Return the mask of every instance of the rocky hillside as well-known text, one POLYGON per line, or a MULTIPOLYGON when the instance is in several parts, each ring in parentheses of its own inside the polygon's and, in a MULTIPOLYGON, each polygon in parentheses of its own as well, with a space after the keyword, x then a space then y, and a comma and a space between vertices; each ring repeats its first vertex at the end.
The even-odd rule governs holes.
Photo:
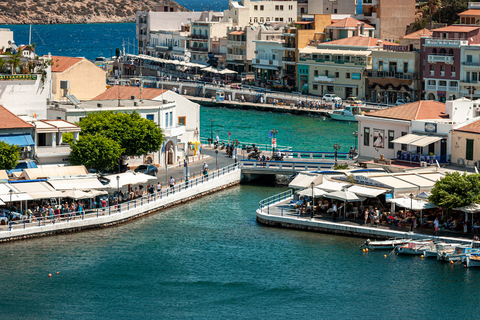
MULTIPOLYGON (((144 0, 93 0, 71 1, 47 0, 0 0, 0 24, 52 24, 75 23, 100 23, 131 22, 135 22, 135 12, 154 10, 156 6, 164 4, 166 1, 144 0)), ((169 0, 169 4, 178 6, 178 11, 189 11, 189 10, 173 1, 169 0)))

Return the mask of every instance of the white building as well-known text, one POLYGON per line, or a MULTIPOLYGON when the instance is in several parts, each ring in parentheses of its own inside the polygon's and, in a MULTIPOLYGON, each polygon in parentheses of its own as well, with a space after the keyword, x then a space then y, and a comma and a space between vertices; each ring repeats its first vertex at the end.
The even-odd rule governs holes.
POLYGON ((354 15, 356 12, 356 8, 357 0, 339 0, 335 1, 327 0, 317 0, 315 1, 307 1, 308 12, 303 12, 310 14, 343 14, 354 15))
POLYGON ((160 58, 177 60, 182 61, 189 61, 190 56, 190 52, 187 48, 187 44, 189 36, 189 32, 179 31, 173 31, 162 30, 158 31, 152 31, 150 34, 150 43, 147 47, 147 53, 145 54, 160 58))
POLYGON ((460 79, 460 96, 466 97, 470 97, 476 99, 480 98, 480 77, 480 45, 474 45, 470 44, 472 45, 460 46, 461 52, 460 79))
POLYGON ((9 30, 11 29, 4 28, 0 28, 0 48, 6 48, 10 46, 10 45, 13 41, 13 31, 9 30))
POLYGON ((283 22, 289 23, 297 21, 297 0, 273 1, 257 1, 243 0, 237 1, 229 0, 229 9, 224 12, 224 21, 231 19, 234 24, 241 26, 246 26, 250 23, 283 22))
POLYGON ((256 81, 261 81, 264 83, 270 82, 275 85, 283 85, 284 65, 283 59, 284 53, 283 41, 279 40, 255 40, 256 56, 254 60, 252 60, 252 66, 254 70, 256 81))
POLYGON ((212 60, 211 65, 217 66, 219 60, 226 61, 227 45, 227 30, 233 26, 231 19, 227 22, 197 21, 191 23, 191 32, 189 40, 189 49, 191 52, 191 62, 207 65, 208 61, 212 60), (222 38, 223 40, 223 47, 222 44, 222 38))

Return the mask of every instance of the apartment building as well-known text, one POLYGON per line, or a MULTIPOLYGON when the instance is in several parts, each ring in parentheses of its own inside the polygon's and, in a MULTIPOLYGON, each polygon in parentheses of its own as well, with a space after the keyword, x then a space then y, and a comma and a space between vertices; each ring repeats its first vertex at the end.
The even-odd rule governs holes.
POLYGON ((307 12, 302 13, 315 14, 339 14, 354 15, 356 12, 357 1, 355 0, 309 0, 305 0, 307 4, 307 12))
POLYGON ((226 20, 231 19, 234 24, 241 26, 246 26, 250 23, 284 22, 289 23, 297 20, 297 0, 266 1, 262 0, 258 1, 243 0, 237 1, 229 0, 229 9, 224 12, 224 19, 226 20))
POLYGON ((283 49, 283 40, 255 40, 256 50, 256 57, 252 62, 253 69, 255 74, 255 80, 264 83, 280 86, 284 86, 283 49))
POLYGON ((191 62, 207 65, 218 66, 218 62, 224 63, 226 59, 227 34, 227 30, 233 26, 233 25, 230 19, 229 22, 195 21, 191 23, 191 33, 189 39, 189 49, 191 52, 191 62), (221 41, 222 37, 225 41, 221 41))

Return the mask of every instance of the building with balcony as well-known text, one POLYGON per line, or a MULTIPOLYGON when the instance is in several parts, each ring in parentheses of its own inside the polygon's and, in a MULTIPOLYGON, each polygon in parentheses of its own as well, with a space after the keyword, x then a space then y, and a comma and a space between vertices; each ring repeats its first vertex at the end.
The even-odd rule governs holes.
POLYGON ((408 46, 410 51, 411 51, 415 50, 420 51, 421 45, 421 38, 424 37, 431 37, 433 33, 433 32, 425 28, 409 34, 402 37, 400 37, 399 42, 398 42, 400 46, 408 46))
POLYGON ((357 7, 357 13, 354 17, 359 20, 364 21, 375 28, 375 37, 383 40, 387 40, 393 42, 405 35, 407 26, 414 22, 415 22, 415 0, 398 0, 394 1, 390 0, 362 0, 357 7))
POLYGON ((167 31, 169 30, 152 31, 150 34, 150 42, 147 48, 146 54, 159 58, 176 60, 183 61, 189 61, 190 56, 190 52, 187 47, 189 35, 190 25, 187 29, 184 25, 183 30, 185 31, 167 31))
POLYGON ((410 46, 384 46, 383 50, 372 51, 372 68, 367 72, 369 92, 367 94, 369 101, 380 103, 395 104, 397 99, 403 99, 408 102, 420 100, 422 87, 418 70, 420 70, 420 53, 416 51, 409 51, 410 46))
POLYGON ((256 54, 255 58, 252 62, 252 66, 255 74, 255 82, 277 86, 283 86, 284 84, 283 42, 278 40, 255 40, 256 50, 256 54))
POLYGON ((468 10, 458 14, 459 18, 459 23, 463 25, 480 25, 480 3, 478 2, 468 2, 468 10))
POLYGON ((460 68, 460 97, 468 97, 472 99, 480 98, 480 45, 469 45, 467 46, 462 46, 461 48, 460 59, 461 63, 460 68))
POLYGON ((311 0, 306 4, 308 4, 306 12, 302 12, 305 14, 331 14, 350 15, 354 15, 356 12, 356 2, 358 1, 352 0, 311 0))
POLYGON ((191 52, 191 62, 217 67, 219 66, 218 62, 221 61, 220 66, 226 61, 226 49, 227 41, 226 37, 228 28, 231 28, 233 25, 231 21, 227 22, 197 21, 191 22, 191 33, 189 39, 189 49, 191 52), (222 45, 221 37, 225 40, 222 45))
POLYGON ((433 33, 431 38, 422 38, 421 62, 423 67, 422 73, 422 77, 424 85, 425 99, 444 101, 457 99, 460 95, 460 80, 468 80, 460 78, 461 68, 461 53, 462 47, 472 44, 480 43, 480 26, 451 26, 432 30, 433 33))
POLYGON ((249 25, 249 23, 258 24, 256 23, 279 22, 291 23, 297 20, 297 0, 275 0, 271 1, 261 0, 258 1, 244 0, 237 1, 229 0, 229 9, 224 12, 224 21, 231 19, 232 23, 241 27, 249 25))
POLYGON ((336 21, 329 25, 325 27, 325 31, 328 39, 333 40, 343 39, 354 36, 373 37, 375 29, 374 27, 351 17, 347 17, 338 21, 336 21))
MULTIPOLYGON (((299 87, 302 92, 306 92, 317 95, 323 95, 327 93, 333 93, 344 99, 351 96, 355 96, 360 99, 367 99, 368 90, 366 82, 367 70, 371 69, 372 61, 372 51, 382 49, 382 41, 378 39, 356 36, 349 38, 322 43, 315 46, 310 46, 299 50, 299 57, 297 65, 297 79, 299 87)), ((383 44, 394 45, 393 43, 383 42, 383 44)))

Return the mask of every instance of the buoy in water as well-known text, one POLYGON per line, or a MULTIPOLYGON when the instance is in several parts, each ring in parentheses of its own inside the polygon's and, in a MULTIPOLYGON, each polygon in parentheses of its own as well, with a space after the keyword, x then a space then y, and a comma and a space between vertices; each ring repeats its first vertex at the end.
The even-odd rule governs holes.
POLYGON ((365 251, 368 252, 368 248, 366 248, 365 251))
POLYGON ((52 277, 52 275, 50 274, 48 274, 48 277, 52 277))
POLYGON ((422 258, 424 258, 424 255, 419 256, 422 258))
POLYGON ((57 276, 59 273, 60 272, 56 272, 57 276))
POLYGON ((451 261, 450 260, 450 264, 453 264, 455 262, 451 261))
POLYGON ((465 268, 468 266, 464 265, 462 266, 465 268))
POLYGON ((365 252, 365 249, 362 249, 362 252, 365 252))
POLYGON ((386 256, 388 255, 384 255, 384 258, 388 257, 386 256))

